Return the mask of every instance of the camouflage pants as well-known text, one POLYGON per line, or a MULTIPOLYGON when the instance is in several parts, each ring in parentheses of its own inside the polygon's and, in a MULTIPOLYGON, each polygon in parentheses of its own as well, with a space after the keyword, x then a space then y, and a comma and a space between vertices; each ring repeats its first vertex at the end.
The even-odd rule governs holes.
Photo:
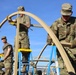
MULTIPOLYGON (((19 36, 19 48, 23 48, 28 49, 30 48, 29 39, 26 33, 20 33, 19 36)), ((28 60, 28 58, 27 60, 28 54, 22 53, 22 61, 25 62, 28 60)))
MULTIPOLYGON (((29 49, 30 47, 29 39, 27 34, 24 32, 20 32, 19 35, 19 48, 29 49)), ((22 56, 23 60, 26 60, 26 56, 28 56, 24 54, 26 53, 22 53, 22 56)), ((14 43, 16 43, 15 41, 14 43)), ((16 42, 16 39, 15 40, 16 42)))
MULTIPOLYGON (((72 65, 76 72, 76 55, 75 57, 76 52, 76 48, 72 49, 71 49, 68 47, 64 47, 65 50, 68 56, 68 58, 69 58, 72 65)), ((61 56, 58 56, 58 61, 60 69, 60 75, 69 75, 67 70, 65 64, 62 59, 61 56)))
POLYGON ((19 44, 20 48, 27 48, 25 49, 30 48, 29 39, 27 34, 23 32, 21 33, 20 31, 19 36, 19 44))
MULTIPOLYGON (((30 45, 28 36, 26 32, 19 32, 19 48, 28 49, 30 48, 30 45)), ((22 62, 27 62, 28 60, 29 54, 27 53, 26 55, 23 51, 22 53, 22 62)), ((23 64, 22 73, 24 71, 25 73, 25 68, 23 64)), ((16 39, 15 40, 16 42, 16 39)))
POLYGON ((12 63, 4 61, 5 62, 0 62, 0 75, 12 75, 12 63), (4 68, 4 70, 1 69, 4 68))
MULTIPOLYGON (((30 48, 30 45, 28 35, 24 32, 20 32, 19 35, 19 48, 26 48, 26 49, 30 48)), ((16 36, 15 39, 14 44, 15 46, 16 40, 16 36)))

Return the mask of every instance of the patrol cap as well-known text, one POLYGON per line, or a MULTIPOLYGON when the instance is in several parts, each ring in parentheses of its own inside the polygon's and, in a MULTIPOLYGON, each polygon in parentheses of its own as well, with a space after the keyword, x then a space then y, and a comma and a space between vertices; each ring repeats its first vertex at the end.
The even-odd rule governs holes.
POLYGON ((68 3, 64 3, 62 6, 61 14, 64 15, 70 16, 72 13, 72 5, 68 3))
POLYGON ((25 11, 25 8, 23 6, 19 6, 18 9, 18 11, 25 11))
POLYGON ((1 39, 1 40, 6 39, 7 39, 6 36, 3 36, 1 39))

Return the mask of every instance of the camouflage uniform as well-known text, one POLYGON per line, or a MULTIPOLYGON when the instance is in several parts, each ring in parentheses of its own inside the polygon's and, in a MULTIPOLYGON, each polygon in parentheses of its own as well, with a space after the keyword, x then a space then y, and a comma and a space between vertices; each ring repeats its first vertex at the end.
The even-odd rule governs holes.
MULTIPOLYGON (((16 26, 17 26, 17 19, 19 20, 19 25, 20 23, 19 27, 20 25, 19 30, 19 48, 23 48, 28 49, 30 48, 30 44, 28 35, 28 31, 29 27, 27 27, 26 23, 28 22, 30 25, 30 17, 26 15, 22 14, 24 16, 20 16, 16 17, 18 18, 13 21, 10 17, 9 20, 8 18, 10 25, 12 21, 14 22, 13 25, 16 26), (25 27, 25 25, 26 25, 26 26, 25 27)), ((24 7, 23 6, 19 6, 21 7, 18 7, 18 11, 25 11, 24 7)), ((25 54, 23 52, 23 56, 24 58, 23 59, 25 60, 25 54)), ((20 13, 19 15, 21 15, 20 13)), ((15 41, 16 41, 16 40, 15 39, 15 41)))
POLYGON ((19 42, 20 46, 18 47, 23 48, 30 48, 29 40, 28 35, 28 28, 23 25, 28 21, 29 23, 30 21, 30 20, 28 16, 24 15, 23 17, 18 17, 20 22, 20 26, 19 35, 19 42))
POLYGON ((5 60, 0 62, 0 75, 12 75, 12 71, 13 65, 12 67, 13 63, 13 49, 11 44, 7 43, 3 46, 4 56, 5 56, 7 52, 8 48, 11 48, 11 51, 9 55, 5 60), (6 68, 5 69, 5 74, 3 74, 4 72, 2 69, 2 68, 6 68))
MULTIPOLYGON (((59 40, 59 41, 63 41, 64 40, 69 43, 71 43, 71 47, 66 46, 68 47, 63 46, 63 47, 67 54, 70 60, 70 61, 72 64, 76 72, 76 17, 72 17, 72 15, 69 20, 66 22, 64 22, 62 18, 60 18, 54 22, 50 28, 51 28, 59 40)), ((68 74, 63 61, 58 51, 57 53, 59 64, 60 69, 61 67, 60 74, 61 75, 68 75, 68 74)), ((49 35, 48 36, 47 43, 50 44, 53 42, 49 35)), ((70 12, 66 13, 61 11, 62 16, 63 15, 64 15, 68 14, 66 15, 70 14, 68 15, 72 14, 70 12)), ((70 6, 69 6, 66 4, 63 5, 67 5, 68 10, 71 6, 69 3, 70 6)), ((63 7, 64 9, 64 6, 63 7)), ((66 7, 65 6, 65 8, 66 8, 66 7)))
MULTIPOLYGON (((23 17, 18 17, 18 18, 20 22, 19 37, 19 48, 23 48, 28 49, 30 48, 30 45, 28 35, 28 28, 23 25, 27 23, 25 22, 30 22, 30 18, 28 16, 24 15, 23 17)), ((23 60, 25 63, 26 60, 26 56, 24 52, 23 54, 23 60)))
MULTIPOLYGON (((15 20, 13 25, 16 26, 17 26, 17 19, 19 20, 19 25, 20 23, 19 27, 20 25, 19 30, 19 48, 28 49, 30 48, 30 44, 28 34, 28 30, 29 26, 28 28, 26 24, 28 22, 30 25, 30 17, 26 15, 22 14, 18 14, 20 15, 18 16, 16 20, 15 20), (24 16, 19 16, 22 15, 24 16), (26 26, 25 27, 25 25, 26 25, 26 26)), ((23 51, 22 54, 22 61, 24 62, 28 61, 28 54, 25 54, 23 51)), ((25 11, 24 7, 23 6, 19 6, 21 7, 18 7, 18 11, 25 11)), ((10 24, 12 20, 11 21, 11 17, 9 20, 10 24)), ((16 40, 15 39, 15 41, 16 41, 16 40)))

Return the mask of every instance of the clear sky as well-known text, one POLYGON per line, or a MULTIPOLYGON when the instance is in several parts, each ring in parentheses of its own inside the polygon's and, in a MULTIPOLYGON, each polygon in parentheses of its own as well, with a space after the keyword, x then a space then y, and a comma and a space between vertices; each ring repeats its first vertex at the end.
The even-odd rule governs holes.
MULTIPOLYGON (((61 8, 61 5, 64 3, 71 3, 73 6, 73 16, 76 16, 76 0, 0 0, 0 21, 1 23, 3 19, 7 16, 11 14, 12 14, 12 13, 17 11, 18 6, 24 6, 26 11, 31 13, 34 14, 40 18, 49 26, 57 19, 61 16, 60 12, 61 8)), ((47 32, 42 28, 31 27, 32 31, 33 30, 32 32, 29 28, 30 47, 31 48, 33 52, 32 51, 33 56, 37 56, 40 52, 44 46, 46 42, 47 34, 47 32)), ((0 38, 5 35, 7 36, 8 42, 12 44, 13 46, 14 44, 14 38, 16 34, 16 28, 8 23, 7 21, 0 30, 0 38)), ((49 55, 50 51, 49 53, 51 47, 47 47, 45 52, 44 55, 44 56, 49 57, 50 53, 49 55)), ((3 52, 2 48, 3 44, 0 39, 0 53, 3 52)), ((31 23, 34 24, 40 24, 32 18, 31 19, 31 23)))

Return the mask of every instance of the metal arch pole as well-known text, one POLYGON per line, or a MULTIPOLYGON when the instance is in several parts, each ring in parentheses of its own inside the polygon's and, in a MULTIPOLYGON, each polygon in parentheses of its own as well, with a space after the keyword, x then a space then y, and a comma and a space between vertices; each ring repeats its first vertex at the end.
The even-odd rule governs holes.
MULTIPOLYGON (((73 66, 72 66, 68 57, 65 51, 57 38, 53 32, 47 24, 45 23, 39 18, 33 14, 32 14, 28 12, 22 12, 24 11, 20 12, 14 12, 13 14, 9 15, 10 17, 18 14, 18 13, 21 14, 25 14, 33 18, 41 24, 39 25, 43 25, 42 26, 47 32, 50 36, 58 49, 58 50, 62 57, 68 71, 70 74, 70 72, 75 73, 73 66)), ((0 26, 3 26, 1 24, 4 22, 1 22, 0 26)), ((6 20, 7 22, 7 19, 6 20)))
POLYGON ((50 75, 50 65, 52 64, 51 60, 52 62, 52 58, 54 50, 54 48, 53 50, 54 46, 51 46, 50 55, 50 60, 48 66, 47 75, 50 75))
POLYGON ((37 58, 36 64, 36 66, 42 54, 47 46, 47 42, 41 51, 37 58))
POLYGON ((60 74, 58 63, 57 56, 57 50, 55 45, 54 48, 54 55, 56 56, 54 56, 56 67, 56 69, 57 75, 61 75, 60 74))

